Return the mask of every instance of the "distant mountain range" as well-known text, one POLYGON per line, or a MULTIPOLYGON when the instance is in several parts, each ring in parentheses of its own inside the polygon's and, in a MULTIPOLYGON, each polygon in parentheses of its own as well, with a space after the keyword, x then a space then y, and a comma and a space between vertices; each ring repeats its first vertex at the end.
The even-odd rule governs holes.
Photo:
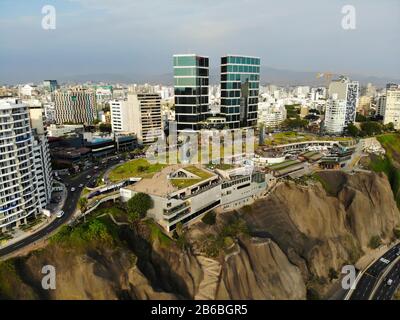
MULTIPOLYGON (((171 71, 170 73, 151 74, 119 73, 104 73, 92 74, 76 75, 65 77, 61 77, 57 80, 62 83, 65 82, 76 82, 80 83, 89 81, 96 82, 121 83, 146 83, 172 85, 173 83, 173 75, 171 71)), ((279 69, 263 66, 261 69, 261 84, 267 84, 269 83, 284 86, 306 85, 317 86, 326 84, 326 79, 316 77, 317 72, 307 72, 279 69)), ((400 83, 400 79, 396 79, 384 77, 369 76, 356 74, 347 74, 351 79, 359 81, 363 85, 370 83, 379 87, 384 87, 388 82, 400 83)), ((215 84, 219 83, 219 69, 215 68, 210 70, 210 83, 215 84)), ((333 74, 332 80, 336 78, 341 74, 333 74)))

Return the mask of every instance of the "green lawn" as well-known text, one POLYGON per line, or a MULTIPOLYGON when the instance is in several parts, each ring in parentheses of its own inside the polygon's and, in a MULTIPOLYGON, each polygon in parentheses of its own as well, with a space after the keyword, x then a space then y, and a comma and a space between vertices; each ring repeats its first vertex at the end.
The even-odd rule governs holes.
POLYGON ((136 159, 131 161, 130 161, 120 165, 113 169, 109 174, 109 178, 112 182, 116 182, 122 180, 127 179, 131 177, 135 177, 150 178, 156 173, 163 169, 167 165, 163 164, 151 164, 145 159, 136 159))
POLYGON ((291 166, 297 164, 301 163, 300 161, 296 160, 288 160, 281 163, 275 164, 274 164, 268 167, 269 169, 276 170, 280 170, 291 166))
POLYGON ((400 146, 400 134, 384 134, 376 137, 378 141, 382 144, 386 152, 385 156, 381 157, 373 157, 369 165, 371 169, 377 172, 384 172, 387 176, 389 181, 395 198, 398 206, 400 208, 400 146))
POLYGON ((185 170, 200 177, 200 179, 171 179, 170 181, 173 186, 179 189, 185 188, 209 178, 213 176, 212 174, 204 170, 198 168, 194 166, 190 166, 183 168, 185 170))
POLYGON ((282 132, 273 134, 272 137, 268 137, 265 141, 265 145, 276 145, 293 143, 297 142, 301 142, 317 140, 336 141, 349 141, 354 138, 348 137, 339 137, 319 136, 311 134, 305 133, 300 133, 292 131, 287 132, 282 132))
POLYGON ((382 144, 386 151, 388 156, 393 160, 400 163, 400 134, 383 134, 385 135, 380 135, 376 137, 378 141, 382 144))
POLYGON ((150 237, 152 241, 156 241, 154 240, 158 239, 161 246, 163 247, 167 247, 171 245, 173 241, 169 238, 153 220, 150 219, 145 221, 150 230, 150 237))

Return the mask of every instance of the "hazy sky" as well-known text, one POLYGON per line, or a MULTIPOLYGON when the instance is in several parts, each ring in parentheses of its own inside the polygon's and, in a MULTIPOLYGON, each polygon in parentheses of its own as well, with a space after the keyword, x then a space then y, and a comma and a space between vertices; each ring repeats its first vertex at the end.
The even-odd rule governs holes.
POLYGON ((400 0, 394 0, 188 0, 0 0, 0 82, 33 81, 48 78, 60 78, 73 75, 104 73, 139 74, 164 74, 172 71, 172 54, 193 52, 209 56, 211 67, 217 67, 220 56, 229 53, 247 54, 261 57, 263 65, 276 68, 300 71, 330 71, 338 73, 353 73, 400 78, 400 0), (349 4, 356 8, 356 30, 345 30, 341 27, 342 7, 349 4), (56 10, 56 30, 43 30, 41 26, 43 16, 41 12, 43 5, 53 5, 56 10))

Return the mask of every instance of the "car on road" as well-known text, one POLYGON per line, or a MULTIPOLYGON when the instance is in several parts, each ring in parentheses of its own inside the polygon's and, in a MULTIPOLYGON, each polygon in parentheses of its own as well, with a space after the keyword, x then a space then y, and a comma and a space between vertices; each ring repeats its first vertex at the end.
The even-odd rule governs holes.
POLYGON ((74 192, 76 190, 73 186, 70 190, 72 192, 74 192))
POLYGON ((400 256, 400 249, 399 247, 396 253, 396 256, 400 256))
POLYGON ((59 211, 56 215, 57 218, 61 218, 64 214, 65 213, 62 209, 61 211, 59 211))

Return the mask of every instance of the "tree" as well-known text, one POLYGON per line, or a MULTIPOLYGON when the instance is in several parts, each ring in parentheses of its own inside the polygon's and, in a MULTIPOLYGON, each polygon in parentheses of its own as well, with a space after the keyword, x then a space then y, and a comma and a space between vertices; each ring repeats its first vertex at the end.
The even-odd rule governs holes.
POLYGON ((86 197, 81 197, 78 202, 79 206, 81 210, 82 211, 86 211, 88 200, 86 197))
POLYGON ((216 215, 214 211, 208 211, 210 212, 206 213, 202 219, 203 222, 208 225, 214 225, 216 222, 216 215))
POLYGON ((176 226, 175 231, 178 237, 181 237, 184 233, 183 226, 182 222, 178 222, 176 226))
POLYGON ((110 132, 112 131, 111 124, 101 123, 99 126, 100 133, 101 132, 110 132))
POLYGON ((142 193, 136 193, 127 203, 127 211, 130 218, 133 221, 143 218, 144 218, 148 210, 153 207, 153 202, 151 198, 148 194, 142 193))
POLYGON ((366 117, 363 115, 359 113, 356 114, 356 120, 354 121, 359 122, 363 122, 367 121, 367 117, 366 117))
POLYGON ((390 123, 389 123, 385 125, 384 126, 384 130, 387 131, 393 131, 395 130, 394 125, 391 121, 390 123))
POLYGON ((377 122, 371 121, 361 122, 361 129, 365 134, 366 135, 371 136, 382 133, 382 126, 377 122))
POLYGON ((295 118, 297 119, 286 119, 282 124, 282 126, 287 128, 290 129, 302 128, 306 128, 308 124, 308 121, 305 119, 295 118))
POLYGON ((357 137, 359 135, 360 131, 353 123, 349 123, 346 129, 346 130, 349 135, 353 137, 357 137))

